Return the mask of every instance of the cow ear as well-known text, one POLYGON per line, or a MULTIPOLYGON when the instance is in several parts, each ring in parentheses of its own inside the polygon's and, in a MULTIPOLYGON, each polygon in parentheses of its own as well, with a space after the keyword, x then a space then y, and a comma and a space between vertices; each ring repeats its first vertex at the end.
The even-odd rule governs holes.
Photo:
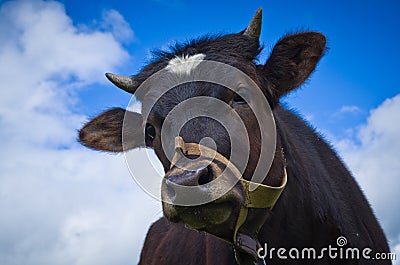
POLYGON ((114 108, 104 112, 85 124, 83 128, 79 132, 79 139, 80 143, 87 147, 97 150, 113 152, 120 152, 139 147, 144 146, 143 123, 142 115, 138 113, 132 112, 119 108, 114 108))
POLYGON ((279 40, 275 46, 269 58, 263 68, 263 72, 272 87, 270 88, 272 98, 276 103, 283 96, 299 86, 308 78, 315 68, 318 62, 324 53, 326 43, 326 39, 323 34, 316 32, 305 32, 297 34, 288 35, 279 40))

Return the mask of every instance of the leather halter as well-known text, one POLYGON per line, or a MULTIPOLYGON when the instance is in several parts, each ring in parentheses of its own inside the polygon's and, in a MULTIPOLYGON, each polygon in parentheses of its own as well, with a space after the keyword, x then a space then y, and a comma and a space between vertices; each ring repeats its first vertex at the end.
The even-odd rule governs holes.
MULTIPOLYGON (((287 179, 286 166, 284 166, 282 184, 278 187, 274 187, 259 183, 249 181, 243 178, 240 172, 233 163, 232 163, 225 157, 217 151, 203 145, 196 143, 185 143, 182 137, 178 136, 175 139, 175 154, 171 163, 171 169, 177 162, 181 156, 186 156, 190 155, 197 156, 213 161, 217 161, 227 167, 233 175, 237 178, 239 183, 242 187, 245 196, 245 200, 240 210, 233 233, 232 239, 229 243, 233 244, 237 261, 240 265, 245 264, 265 264, 263 260, 259 260, 256 249, 260 247, 258 240, 250 236, 240 232, 238 232, 240 228, 246 221, 249 208, 268 209, 272 209, 286 185, 287 179), (246 262, 241 257, 244 253, 246 262)), ((216 175, 222 174, 221 169, 216 175)))

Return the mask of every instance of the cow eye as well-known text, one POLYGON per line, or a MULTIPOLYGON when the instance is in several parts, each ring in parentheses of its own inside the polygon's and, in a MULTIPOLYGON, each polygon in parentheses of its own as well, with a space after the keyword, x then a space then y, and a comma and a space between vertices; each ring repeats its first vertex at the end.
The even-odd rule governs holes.
POLYGON ((147 140, 153 141, 155 137, 156 131, 154 126, 148 123, 147 123, 145 127, 145 135, 147 140))
POLYGON ((246 104, 246 101, 237 93, 235 93, 232 100, 232 105, 239 105, 246 104))

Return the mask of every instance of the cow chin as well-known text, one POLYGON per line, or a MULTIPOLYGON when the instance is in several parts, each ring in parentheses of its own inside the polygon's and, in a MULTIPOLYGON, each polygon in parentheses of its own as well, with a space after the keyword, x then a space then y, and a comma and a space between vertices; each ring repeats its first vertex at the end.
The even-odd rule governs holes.
POLYGON ((165 217, 170 221, 176 223, 184 223, 187 228, 193 229, 199 231, 204 231, 226 240, 230 240, 240 211, 240 207, 243 203, 244 199, 239 186, 234 186, 230 191, 220 198, 214 201, 202 205, 190 206, 184 206, 174 205, 164 201, 163 204, 163 212, 165 217))
POLYGON ((186 224, 190 228, 198 230, 205 230, 209 226, 219 225, 227 222, 232 214, 232 210, 233 208, 231 202, 227 202, 223 203, 209 203, 204 205, 196 206, 175 206, 170 204, 164 203, 164 214, 167 218, 169 220, 173 222, 182 222, 186 224))

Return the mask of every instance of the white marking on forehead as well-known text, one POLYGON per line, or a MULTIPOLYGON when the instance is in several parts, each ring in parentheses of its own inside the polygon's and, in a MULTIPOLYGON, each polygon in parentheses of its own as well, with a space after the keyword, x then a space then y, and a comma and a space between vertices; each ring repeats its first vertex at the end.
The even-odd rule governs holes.
POLYGON ((165 69, 169 71, 170 72, 178 74, 184 74, 189 75, 191 72, 193 70, 203 61, 206 56, 205 54, 196 54, 191 56, 185 55, 183 55, 179 57, 178 56, 170 60, 168 64, 165 69))

